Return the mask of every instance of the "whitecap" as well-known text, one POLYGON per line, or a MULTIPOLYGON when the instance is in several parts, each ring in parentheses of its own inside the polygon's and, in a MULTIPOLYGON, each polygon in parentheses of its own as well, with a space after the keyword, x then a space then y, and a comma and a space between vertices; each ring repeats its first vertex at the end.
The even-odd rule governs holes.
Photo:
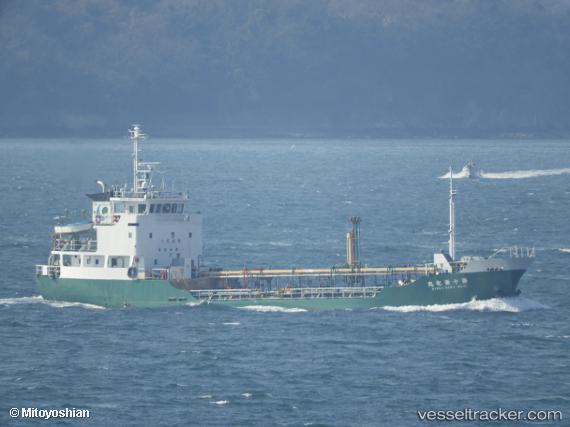
POLYGON ((559 251, 566 253, 570 253, 570 248, 559 248, 559 251))
POLYGON ((86 309, 97 310, 103 310, 106 308, 105 307, 97 305, 84 303, 74 302, 52 301, 45 301, 45 304, 55 308, 64 308, 77 307, 86 309))
POLYGON ((239 307, 240 309, 259 312, 281 312, 288 313, 307 312, 307 309, 297 308, 286 308, 277 306, 263 305, 252 305, 248 306, 239 307))
POLYGON ((487 300, 474 300, 464 303, 433 305, 419 306, 420 305, 400 306, 392 306, 378 307, 381 309, 388 311, 409 313, 407 312, 437 312, 461 310, 465 310, 487 312, 503 312, 518 313, 531 310, 546 309, 549 307, 538 302, 522 297, 507 297, 503 298, 495 298, 487 300))
POLYGON ((191 302, 184 304, 187 306, 191 307, 195 307, 201 305, 206 301, 202 300, 201 301, 195 302, 191 302))
POLYGON ((217 405, 225 405, 229 403, 229 401, 227 400, 220 400, 216 401, 210 402, 217 405))
POLYGON ((224 322, 223 325, 232 326, 239 326, 240 324, 240 322, 224 322))
POLYGON ((293 244, 289 242, 277 241, 270 241, 269 244, 270 246, 283 247, 291 247, 292 245, 293 244))
POLYGON ((88 309, 104 309, 106 308, 98 305, 75 302, 55 301, 50 300, 46 300, 41 296, 32 296, 30 297, 26 297, 10 298, 0 299, 0 305, 28 304, 34 304, 38 303, 48 305, 55 308, 59 308, 78 307, 88 309))
POLYGON ((245 398, 249 398, 253 395, 250 393, 249 393, 245 392, 247 393, 242 393, 242 396, 245 398))
POLYGON ((214 396, 207 394, 198 396, 200 399, 210 399, 214 396))
POLYGON ((0 299, 0 305, 26 304, 33 303, 43 303, 45 302, 42 296, 33 296, 29 297, 25 297, 9 298, 0 299))

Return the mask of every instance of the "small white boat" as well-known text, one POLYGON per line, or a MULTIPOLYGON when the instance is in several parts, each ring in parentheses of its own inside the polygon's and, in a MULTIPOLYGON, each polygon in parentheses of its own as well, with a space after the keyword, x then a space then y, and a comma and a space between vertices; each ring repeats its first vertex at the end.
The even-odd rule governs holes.
POLYGON ((478 178, 482 177, 482 173, 481 169, 477 167, 475 163, 471 161, 469 161, 462 169, 460 173, 458 175, 462 177, 469 178, 478 178))
POLYGON ((54 233, 59 234, 63 234, 78 233, 90 230, 93 226, 93 223, 89 222, 78 222, 80 223, 75 223, 63 225, 54 226, 54 233))

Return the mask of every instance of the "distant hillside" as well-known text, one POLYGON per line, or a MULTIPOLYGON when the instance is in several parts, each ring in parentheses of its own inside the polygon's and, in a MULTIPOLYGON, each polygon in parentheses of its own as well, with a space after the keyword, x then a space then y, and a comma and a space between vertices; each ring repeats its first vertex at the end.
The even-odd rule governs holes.
POLYGON ((0 136, 119 136, 132 121, 142 122, 154 135, 169 136, 389 136, 423 137, 570 136, 570 2, 549 0, 524 1, 306 0, 264 1, 260 0, 128 1, 109 0, 1 1, 0 10, 0 136))

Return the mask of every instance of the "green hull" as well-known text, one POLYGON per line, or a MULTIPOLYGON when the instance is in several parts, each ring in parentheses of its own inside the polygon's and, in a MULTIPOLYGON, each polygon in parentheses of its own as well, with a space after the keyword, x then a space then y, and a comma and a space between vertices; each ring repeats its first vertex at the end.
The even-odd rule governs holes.
MULTIPOLYGON (((468 302, 474 299, 479 300, 518 295, 517 285, 525 270, 468 273, 452 273, 419 277, 414 283, 402 286, 392 286, 383 288, 373 297, 333 298, 299 298, 271 297, 255 299, 251 298, 210 301, 211 304, 236 307, 253 306, 274 306, 286 308, 298 308, 311 310, 352 309, 367 309, 375 307, 392 306, 450 304, 468 302)), ((164 307, 176 305, 195 304, 201 302, 188 291, 176 288, 168 280, 121 280, 55 279, 45 276, 38 276, 37 280, 40 292, 45 299, 92 304, 110 308, 117 307, 164 307)))
POLYGON ((216 304, 222 304, 235 307, 240 307, 256 305, 290 308, 299 308, 312 310, 347 309, 367 309, 386 306, 421 306, 445 304, 465 303, 474 300, 483 300, 500 297, 517 296, 521 292, 517 290, 518 282, 524 273, 524 269, 514 271, 488 272, 461 274, 443 274, 436 276, 425 276, 420 278, 412 284, 401 286, 392 286, 383 289, 373 298, 270 298, 243 300, 215 301, 216 304), (449 280, 449 285, 445 285, 445 280, 449 280), (468 282, 462 284, 462 279, 468 282), (437 281, 443 284, 438 286, 437 281))
POLYGON ((110 308, 132 307, 151 308, 175 305, 182 305, 198 302, 189 292, 175 288, 166 280, 105 280, 83 279, 53 279, 47 276, 37 276, 37 281, 39 290, 44 299, 57 301, 76 302, 95 305, 110 308))

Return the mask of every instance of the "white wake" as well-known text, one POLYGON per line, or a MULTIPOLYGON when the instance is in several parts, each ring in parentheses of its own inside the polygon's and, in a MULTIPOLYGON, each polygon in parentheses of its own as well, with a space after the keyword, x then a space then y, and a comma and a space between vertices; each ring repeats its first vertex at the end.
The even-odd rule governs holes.
MULTIPOLYGON (((557 169, 526 170, 520 170, 500 172, 490 173, 481 171, 480 178, 487 179, 523 179, 540 177, 545 176, 550 176, 570 174, 570 168, 561 168, 557 169)), ((458 179, 463 179, 468 177, 468 174, 462 170, 459 172, 453 172, 453 178, 458 179)), ((450 176, 449 172, 439 177, 442 179, 448 179, 450 176)))
POLYGON ((32 296, 30 297, 26 297, 10 298, 0 299, 0 305, 30 304, 44 304, 56 308, 61 308, 78 307, 88 309, 104 309, 106 308, 101 306, 90 304, 80 303, 76 302, 72 302, 54 301, 46 300, 41 296, 32 296))
POLYGON ((487 300, 475 300, 465 303, 418 306, 392 306, 380 307, 382 310, 407 313, 412 312, 441 312, 448 311, 465 310, 485 312, 501 312, 518 313, 531 310, 546 309, 549 307, 538 302, 522 297, 507 297, 503 298, 495 298, 487 300))
POLYGON ((307 312, 307 309, 297 308, 286 308, 277 306, 263 305, 252 305, 248 306, 238 307, 244 310, 260 312, 277 312, 290 313, 307 312))
MULTIPOLYGON (((453 178, 456 179, 461 179, 466 178, 468 177, 468 173, 466 171, 462 170, 458 172, 453 172, 453 178)), ((449 179, 450 177, 450 172, 447 172, 447 173, 439 177, 441 179, 449 179)))

